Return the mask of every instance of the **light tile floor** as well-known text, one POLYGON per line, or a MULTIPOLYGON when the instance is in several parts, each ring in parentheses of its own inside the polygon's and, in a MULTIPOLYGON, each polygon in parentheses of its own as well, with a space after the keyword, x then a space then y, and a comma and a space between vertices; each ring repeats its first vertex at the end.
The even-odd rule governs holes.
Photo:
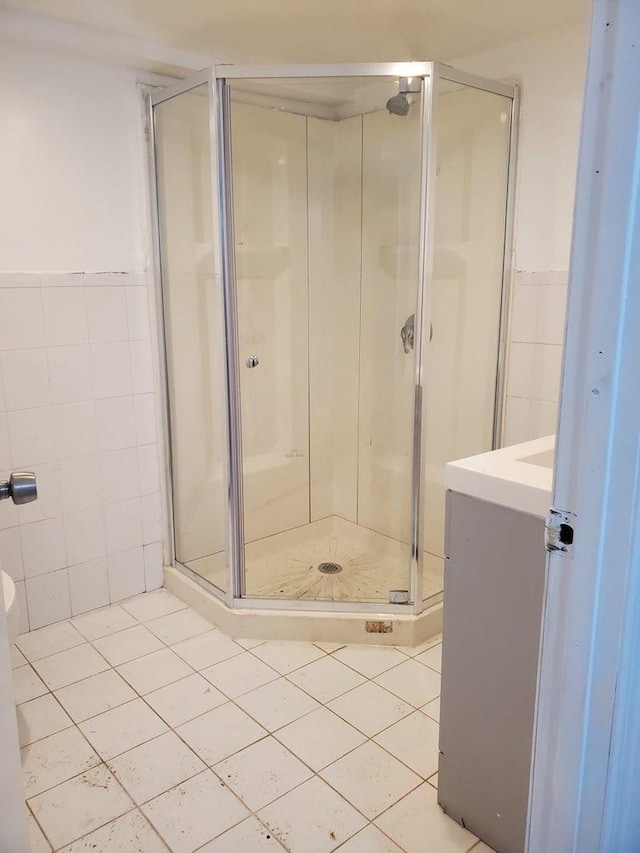
POLYGON ((488 848, 442 813, 436 801, 441 647, 436 640, 413 649, 231 640, 166 591, 161 590, 21 636, 14 654, 14 672, 32 851, 84 851, 254 853, 265 851, 368 853, 480 853, 488 848))

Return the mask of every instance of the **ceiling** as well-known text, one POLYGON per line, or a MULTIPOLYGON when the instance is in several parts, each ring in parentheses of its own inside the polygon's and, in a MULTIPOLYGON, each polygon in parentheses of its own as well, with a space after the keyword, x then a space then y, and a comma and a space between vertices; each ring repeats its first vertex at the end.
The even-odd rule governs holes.
POLYGON ((134 37, 151 44, 209 57, 221 62, 329 62, 427 60, 449 60, 561 25, 589 14, 590 0, 431 0, 223 0, 76 0, 10 0, 0 3, 0 8, 39 15, 123 36, 134 37))

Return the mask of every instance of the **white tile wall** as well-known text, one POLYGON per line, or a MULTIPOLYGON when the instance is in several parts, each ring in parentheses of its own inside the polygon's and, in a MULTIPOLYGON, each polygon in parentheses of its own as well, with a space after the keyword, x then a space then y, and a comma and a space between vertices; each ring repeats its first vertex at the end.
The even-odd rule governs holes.
POLYGON ((18 508, 4 503, 0 515, 0 564, 18 583, 18 592, 26 605, 22 630, 37 628, 162 585, 162 529, 154 377, 146 274, 0 273, 0 315, 3 319, 3 334, 0 340, 0 480, 17 468, 34 469, 38 477, 39 501, 18 508))
POLYGON ((515 273, 512 299, 509 362, 507 384, 505 444, 513 444, 554 433, 556 426, 565 325, 568 273, 560 271, 542 272, 519 272, 515 273))

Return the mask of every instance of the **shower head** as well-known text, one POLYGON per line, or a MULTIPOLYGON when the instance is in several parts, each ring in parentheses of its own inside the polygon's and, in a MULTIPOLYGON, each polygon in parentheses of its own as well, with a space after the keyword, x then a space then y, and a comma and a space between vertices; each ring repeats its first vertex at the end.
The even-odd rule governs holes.
POLYGON ((405 93, 401 92, 391 97, 390 97, 386 103, 386 108, 390 114, 405 116, 409 114, 410 105, 405 93))
POLYGON ((397 94, 389 98, 386 104, 386 108, 390 114, 402 116, 407 116, 413 101, 421 94, 421 78, 400 78, 398 82, 399 90, 397 94))

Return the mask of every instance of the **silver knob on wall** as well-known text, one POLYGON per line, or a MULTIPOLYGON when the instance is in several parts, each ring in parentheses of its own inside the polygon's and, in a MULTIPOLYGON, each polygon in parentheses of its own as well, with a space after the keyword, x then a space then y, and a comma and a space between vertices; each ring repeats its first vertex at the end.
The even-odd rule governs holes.
POLYGON ((248 357, 245 363, 246 363, 247 368, 254 368, 258 366, 259 362, 259 358, 253 355, 248 357))
POLYGON ((0 481, 0 500, 11 498, 15 504, 25 504, 37 500, 37 488, 36 477, 33 472, 13 472, 8 481, 0 481))

